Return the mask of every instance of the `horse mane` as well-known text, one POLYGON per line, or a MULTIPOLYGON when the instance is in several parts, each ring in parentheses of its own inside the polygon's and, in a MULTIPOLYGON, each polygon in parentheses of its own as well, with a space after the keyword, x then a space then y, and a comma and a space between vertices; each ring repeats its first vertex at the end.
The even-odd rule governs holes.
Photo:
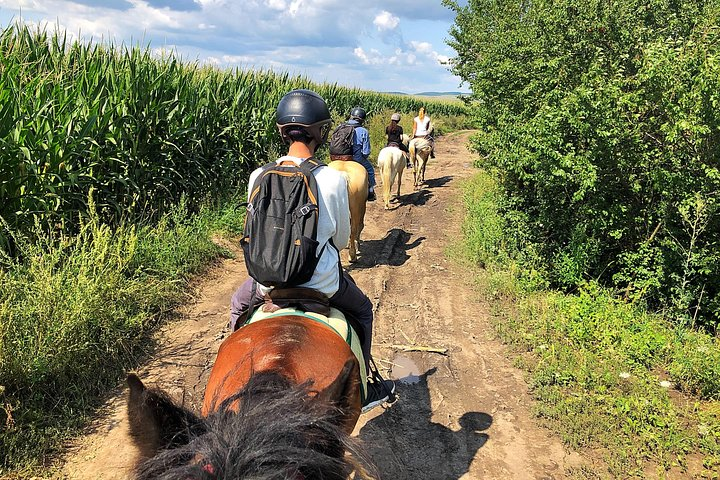
POLYGON ((263 372, 254 374, 243 390, 222 402, 216 412, 200 420, 204 424, 192 431, 201 433, 191 436, 188 444, 163 451, 139 465, 135 472, 139 480, 151 479, 166 480, 174 479, 195 480, 247 479, 260 480, 314 479, 345 480, 354 470, 358 479, 373 480, 377 474, 356 440, 347 435, 337 422, 339 414, 336 408, 312 400, 309 395, 311 384, 293 385, 284 377, 276 373, 263 372))

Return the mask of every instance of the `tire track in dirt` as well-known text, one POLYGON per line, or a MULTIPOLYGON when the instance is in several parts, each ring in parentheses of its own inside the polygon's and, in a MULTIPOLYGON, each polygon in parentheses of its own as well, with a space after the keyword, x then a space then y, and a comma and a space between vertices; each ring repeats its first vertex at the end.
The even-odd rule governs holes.
MULTIPOLYGON (((378 408, 362 416, 355 431, 385 478, 446 480, 463 479, 565 479, 567 470, 582 461, 576 453, 568 454, 557 437, 537 425, 531 414, 532 402, 521 372, 513 368, 503 346, 494 339, 488 320, 488 306, 477 300, 466 271, 449 261, 444 253, 459 236, 462 211, 460 203, 460 180, 473 174, 472 158, 466 147, 470 132, 462 132, 437 139, 437 159, 431 160, 426 171, 427 187, 415 192, 412 188, 411 172, 405 171, 400 200, 392 211, 384 211, 381 200, 368 205, 358 262, 348 267, 353 277, 374 303, 376 315, 373 352, 382 373, 398 372, 399 366, 416 367, 417 376, 398 383, 399 400, 387 409, 378 408), (409 344, 449 349, 446 356, 424 352, 402 352, 391 346, 409 344)), ((158 334, 152 359, 138 371, 142 378, 161 387, 190 406, 199 408, 209 369, 226 331, 229 298, 246 275, 242 258, 226 260, 201 281, 195 302, 183 308, 178 320, 167 324, 158 334)), ((118 389, 108 401, 103 415, 72 448, 57 477, 73 479, 126 479, 137 454, 127 438, 123 389, 118 389)), ((347 267, 347 252, 342 253, 347 267)))

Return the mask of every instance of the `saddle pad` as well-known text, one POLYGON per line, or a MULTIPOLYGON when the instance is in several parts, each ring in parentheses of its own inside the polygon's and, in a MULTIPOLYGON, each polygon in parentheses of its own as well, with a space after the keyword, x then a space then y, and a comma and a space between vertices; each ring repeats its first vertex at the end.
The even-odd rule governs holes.
POLYGON ((267 319, 287 315, 303 317, 320 323, 329 327, 347 343, 358 360, 360 366, 361 386, 361 401, 364 402, 367 394, 367 373, 359 339, 356 333, 349 325, 343 313, 337 309, 331 307, 329 317, 313 312, 303 312, 295 308, 284 308, 271 312, 263 312, 261 308, 254 312, 251 318, 246 324, 253 323, 267 319))

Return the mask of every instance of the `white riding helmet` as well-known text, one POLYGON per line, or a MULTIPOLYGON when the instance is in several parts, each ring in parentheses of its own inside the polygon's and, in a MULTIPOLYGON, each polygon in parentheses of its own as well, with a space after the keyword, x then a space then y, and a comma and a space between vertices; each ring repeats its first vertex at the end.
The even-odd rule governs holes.
POLYGON ((391 121, 395 121, 399 122, 401 118, 400 114, 399 113, 395 113, 391 115, 391 121))

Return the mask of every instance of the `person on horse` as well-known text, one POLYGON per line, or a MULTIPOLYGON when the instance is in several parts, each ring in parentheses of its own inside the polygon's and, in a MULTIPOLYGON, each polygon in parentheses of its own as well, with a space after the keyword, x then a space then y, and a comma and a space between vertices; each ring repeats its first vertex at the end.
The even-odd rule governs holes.
POLYGON ((402 141, 403 129, 399 124, 401 117, 399 113, 393 113, 391 116, 391 120, 389 125, 385 129, 387 140, 386 146, 391 147, 396 147, 403 151, 406 154, 407 168, 412 167, 408 156, 409 152, 408 146, 402 141))
POLYGON ((431 144, 431 151, 430 158, 435 158, 434 149, 434 139, 432 135, 434 130, 430 117, 426 113, 425 107, 420 107, 418 116, 414 117, 412 138, 424 138, 431 144))
MULTIPOLYGON (((343 270, 337 245, 347 245, 350 234, 350 217, 346 179, 337 171, 323 166, 312 171, 317 185, 318 201, 317 252, 322 252, 311 279, 298 287, 311 288, 329 297, 329 304, 355 320, 361 329, 362 350, 368 374, 367 397, 363 405, 363 412, 394 397, 395 387, 394 381, 382 379, 376 369, 370 369, 373 316, 373 305, 347 272, 343 270)), ((278 159, 276 163, 293 162, 298 165, 314 155, 317 149, 326 142, 331 122, 331 116, 325 100, 315 92, 303 89, 291 91, 281 98, 276 111, 276 123, 282 139, 289 145, 287 154, 278 159)), ((230 326, 234 330, 240 327, 250 311, 265 302, 265 295, 271 290, 248 277, 232 296, 230 326)), ((248 192, 252 190, 255 180, 263 169, 258 167, 250 176, 248 192)))
POLYGON ((360 107, 354 107, 350 113, 350 118, 347 123, 354 126, 357 125, 354 129, 353 140, 353 160, 364 166, 368 173, 368 201, 376 201, 376 196, 374 189, 376 184, 374 168, 369 159, 371 148, 369 132, 363 125, 367 114, 366 110, 360 107))

